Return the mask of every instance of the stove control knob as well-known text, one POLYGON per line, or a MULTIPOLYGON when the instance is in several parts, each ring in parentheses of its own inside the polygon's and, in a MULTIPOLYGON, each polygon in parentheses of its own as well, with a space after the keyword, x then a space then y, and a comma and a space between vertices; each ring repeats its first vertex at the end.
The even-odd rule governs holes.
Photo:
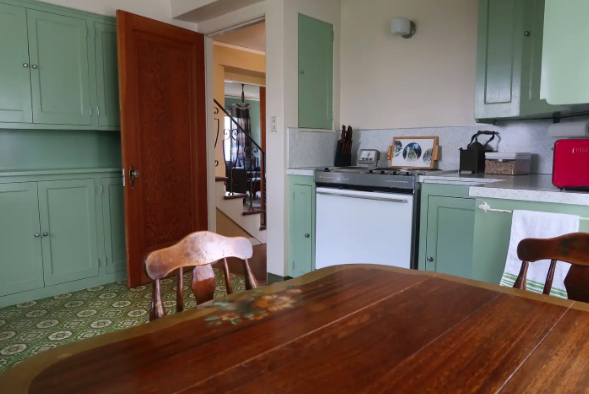
POLYGON ((368 174, 369 173, 370 174, 374 174, 374 171, 373 170, 369 170, 368 174))
POLYGON ((403 175, 409 176, 410 174, 410 172, 405 172, 405 174, 403 175))
POLYGON ((332 171, 328 168, 326 168, 325 167, 324 172, 330 172, 332 171))
POLYGON ((384 175, 385 173, 386 175, 386 171, 382 170, 384 171, 379 172, 384 175))

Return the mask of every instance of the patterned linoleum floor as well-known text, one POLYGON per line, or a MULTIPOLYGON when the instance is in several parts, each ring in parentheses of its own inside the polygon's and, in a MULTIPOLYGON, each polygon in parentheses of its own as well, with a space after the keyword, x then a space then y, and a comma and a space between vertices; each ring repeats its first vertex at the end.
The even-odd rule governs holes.
MULTIPOLYGON (((0 374, 17 363, 40 352, 65 344, 106 333, 124 329, 148 322, 152 290, 151 284, 132 289, 128 288, 125 281, 102 285, 75 292, 21 304, 0 309, 0 374)), ((175 312, 176 298, 176 278, 162 280, 162 297, 168 314, 175 312)), ((190 289, 191 273, 185 275, 184 286, 185 309, 196 307, 196 302, 190 289)), ((222 271, 215 270, 217 285, 215 297, 226 295, 226 288, 222 271)), ((231 275, 234 292, 245 291, 245 283, 242 277, 231 275)))

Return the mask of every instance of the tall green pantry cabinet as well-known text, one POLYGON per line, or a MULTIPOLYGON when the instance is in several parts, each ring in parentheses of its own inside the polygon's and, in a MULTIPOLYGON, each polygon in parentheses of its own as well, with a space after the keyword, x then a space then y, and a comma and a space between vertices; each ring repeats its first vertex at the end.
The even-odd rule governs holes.
POLYGON ((290 207, 290 231, 289 266, 288 268, 289 276, 294 277, 300 276, 315 270, 315 210, 316 200, 315 193, 316 189, 313 176, 291 175, 289 177, 290 197, 289 201, 290 207))

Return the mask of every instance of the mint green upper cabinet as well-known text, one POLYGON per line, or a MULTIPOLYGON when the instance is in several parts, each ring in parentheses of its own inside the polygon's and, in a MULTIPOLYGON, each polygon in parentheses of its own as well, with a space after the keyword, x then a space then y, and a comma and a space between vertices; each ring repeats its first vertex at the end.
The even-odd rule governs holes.
POLYGON ((434 271, 466 278, 471 278, 473 236, 475 208, 475 200, 471 199, 439 196, 430 196, 427 221, 426 260, 425 264, 428 271, 434 271))
POLYGON ((475 119, 488 120, 507 118, 532 118, 550 115, 555 112, 562 111, 561 107, 552 106, 540 98, 542 71, 542 55, 544 0, 479 0, 479 15, 475 115, 475 119))
POLYGON ((290 253, 291 266, 290 267, 290 276, 295 277, 311 272, 314 268, 315 242, 315 188, 313 177, 301 176, 290 176, 290 253))
POLYGON ((551 104, 585 104, 589 103, 589 44, 587 39, 589 32, 589 25, 586 20, 589 13, 589 1, 581 0, 546 0, 545 25, 545 37, 543 45, 543 57, 542 96, 551 104))
POLYGON ((97 248, 96 216, 95 188, 93 179, 77 180, 45 181, 38 183, 40 213, 43 248, 44 281, 47 286, 98 276, 99 270, 97 248))
POLYGON ((30 73, 28 45, 26 12, 24 8, 0 3, 0 122, 32 122, 30 73))
POLYGON ((108 273, 123 271, 126 269, 126 253, 125 234, 123 186, 121 177, 117 178, 105 178, 101 180, 103 189, 102 200, 102 206, 104 225, 104 232, 106 256, 106 269, 108 273))
POLYGON ((70 17, 27 9, 32 91, 33 115, 34 123, 65 125, 91 125, 91 110, 88 53, 87 23, 84 19, 70 17))
POLYGON ((118 72, 117 57, 117 49, 116 26, 102 23, 94 23, 95 35, 96 65, 97 109, 98 122, 100 126, 120 126, 119 105, 118 72))
POLYGON ((39 211, 37 201, 37 185, 33 182, 0 184, 0 235, 1 245, 0 270, 0 296, 22 292, 43 287, 43 271, 41 255, 41 244, 39 220, 39 211))
POLYGON ((334 36, 333 25, 321 21, 304 15, 299 14, 299 30, 298 37, 299 59, 299 73, 298 112, 299 128, 328 129, 333 129, 333 66, 334 36))

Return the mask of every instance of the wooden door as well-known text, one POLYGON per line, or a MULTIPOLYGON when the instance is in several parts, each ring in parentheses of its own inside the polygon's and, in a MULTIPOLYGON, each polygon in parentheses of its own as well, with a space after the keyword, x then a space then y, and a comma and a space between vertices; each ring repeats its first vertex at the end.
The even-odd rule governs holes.
POLYGON ((44 286, 41 247, 41 239, 39 219, 39 212, 37 194, 37 184, 33 182, 25 182, 21 183, 0 184, 0 220, 2 224, 0 228, 0 249, 2 254, 0 258, 0 296, 32 290, 44 286))
POLYGON ((13 122, 28 123, 32 122, 29 60, 26 12, 24 8, 0 3, 0 85, 1 89, 0 100, 0 122, 13 122))
POLYGON ((334 36, 333 25, 324 22, 301 14, 299 18, 299 114, 299 128, 333 129, 333 66, 334 36))
POLYGON ((33 122, 44 124, 83 125, 91 125, 90 81, 89 76, 88 49, 88 28, 85 20, 81 19, 27 9, 29 46, 32 82, 33 122))
POLYGON ((426 253, 426 269, 432 271, 468 278, 471 277, 475 205, 475 200, 471 199, 437 196, 430 196, 428 202, 426 253))
POLYGON ((204 35, 118 10, 117 15, 117 27, 121 113, 122 154, 126 186, 124 191, 127 250, 128 284, 133 287, 149 281, 144 273, 143 262, 147 253, 171 245, 194 231, 207 230, 206 137, 204 35), (139 172, 134 182, 130 176, 131 171, 139 172))
POLYGON ((102 195, 102 207, 104 227, 104 233, 106 257, 106 273, 112 273, 125 270, 126 266, 125 232, 124 215, 124 208, 123 185, 122 180, 119 176, 118 178, 105 178, 101 180, 103 190, 102 195))
POLYGON ((108 24, 95 22, 94 25, 96 60, 96 76, 97 106, 96 111, 99 126, 120 126, 119 101, 118 70, 117 63, 117 49, 116 26, 108 24))
POLYGON ((39 197, 39 203, 43 249, 43 264, 45 285, 49 286, 97 276, 99 272, 97 245, 95 187, 93 179, 45 181, 38 183, 39 197))

